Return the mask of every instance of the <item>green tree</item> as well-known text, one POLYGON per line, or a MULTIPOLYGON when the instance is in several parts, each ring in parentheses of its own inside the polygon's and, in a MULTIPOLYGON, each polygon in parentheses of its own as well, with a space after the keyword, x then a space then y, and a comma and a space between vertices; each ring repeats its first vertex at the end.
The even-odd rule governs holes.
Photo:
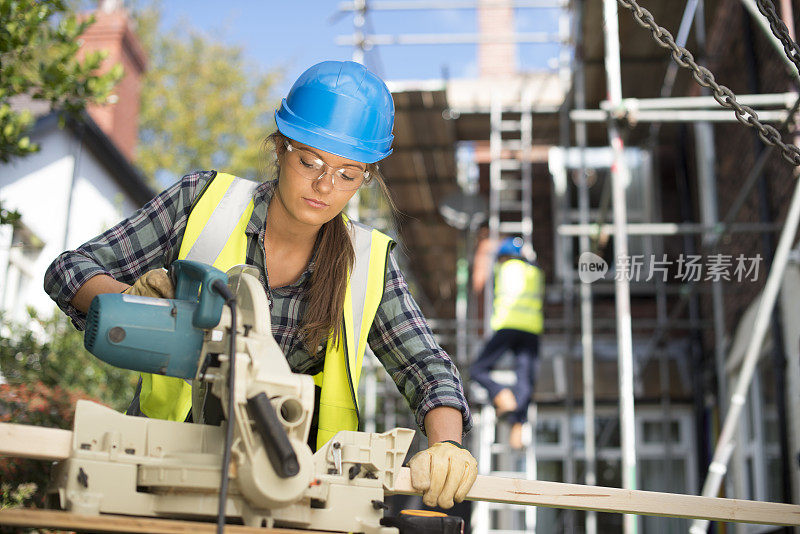
MULTIPOLYGON (((104 101, 122 75, 122 65, 116 65, 102 76, 95 73, 106 56, 105 52, 95 52, 86 55, 83 61, 78 61, 79 37, 92 22, 91 18, 80 22, 64 0, 41 1, 37 0, 0 0, 0 113, 0 163, 7 163, 11 158, 23 156, 37 151, 39 147, 30 140, 29 131, 33 123, 33 116, 28 110, 16 110, 11 104, 13 98, 22 95, 49 103, 51 108, 74 114, 81 111, 89 101, 104 101)), ((20 214, 0 207, 0 225, 18 220, 20 214)))
POLYGON ((256 177, 266 164, 263 158, 262 141, 274 127, 272 115, 276 102, 270 94, 278 75, 274 72, 265 73, 247 64, 241 48, 220 43, 191 28, 180 31, 158 32, 158 4, 137 13, 138 33, 149 56, 149 65, 143 86, 140 116, 140 131, 136 162, 147 176, 156 177, 162 182, 175 180, 186 172, 199 169, 217 169, 246 177, 256 177))

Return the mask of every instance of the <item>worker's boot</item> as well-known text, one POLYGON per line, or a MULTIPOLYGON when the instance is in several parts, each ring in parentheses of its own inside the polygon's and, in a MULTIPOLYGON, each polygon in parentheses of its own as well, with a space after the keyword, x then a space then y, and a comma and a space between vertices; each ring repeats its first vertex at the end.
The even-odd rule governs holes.
POLYGON ((513 449, 518 450, 523 449, 522 433, 523 427, 523 423, 518 422, 513 424, 510 430, 509 439, 509 444, 513 449))
POLYGON ((493 399, 493 403, 495 407, 497 416, 499 417, 503 415, 516 410, 517 408, 517 401, 512 391, 507 388, 503 388, 493 399))

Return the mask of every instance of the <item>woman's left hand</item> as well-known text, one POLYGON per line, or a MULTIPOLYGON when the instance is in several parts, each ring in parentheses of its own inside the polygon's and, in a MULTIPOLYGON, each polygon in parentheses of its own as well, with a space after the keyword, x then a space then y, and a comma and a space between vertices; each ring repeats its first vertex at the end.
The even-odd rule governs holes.
POLYGON ((464 448, 452 441, 442 441, 434 444, 429 448, 414 455, 409 462, 412 486, 418 491, 423 492, 423 502, 428 506, 438 506, 445 509, 450 508, 457 502, 463 501, 476 479, 477 475, 477 460, 464 448))

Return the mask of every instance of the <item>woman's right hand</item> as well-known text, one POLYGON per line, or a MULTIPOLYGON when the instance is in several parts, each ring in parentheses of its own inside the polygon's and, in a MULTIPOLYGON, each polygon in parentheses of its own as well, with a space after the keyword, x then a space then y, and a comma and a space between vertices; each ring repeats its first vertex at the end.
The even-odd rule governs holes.
POLYGON ((70 303, 77 309, 83 313, 87 313, 92 300, 97 294, 114 293, 119 293, 160 298, 174 298, 174 288, 167 272, 163 269, 155 269, 145 273, 130 286, 104 274, 97 275, 89 279, 78 291, 70 303))
POLYGON ((154 269, 147 272, 135 281, 134 284, 123 291, 124 294, 160 298, 174 298, 174 287, 168 273, 163 269, 154 269))

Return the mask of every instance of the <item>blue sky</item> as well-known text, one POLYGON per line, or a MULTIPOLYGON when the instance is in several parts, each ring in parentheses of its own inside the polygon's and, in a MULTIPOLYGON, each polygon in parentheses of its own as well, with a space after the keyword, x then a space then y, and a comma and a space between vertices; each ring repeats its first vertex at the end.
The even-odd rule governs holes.
MULTIPOLYGON (((352 59, 353 47, 336 45, 336 37, 353 33, 353 18, 351 13, 338 13, 339 0, 230 0, 226 2, 201 0, 166 0, 161 3, 163 14, 162 29, 179 32, 183 21, 224 43, 240 45, 253 65, 264 70, 283 69, 285 78, 279 88, 283 94, 298 75, 310 65, 326 59, 352 59)), ((365 64, 387 80, 430 79, 441 78, 445 70, 454 78, 476 76, 476 45, 407 45, 377 47, 377 52, 369 52, 365 64)), ((367 32, 383 34, 414 33, 468 33, 477 31, 475 10, 430 10, 426 11, 376 11, 369 14, 367 32)), ((557 31, 557 17, 554 12, 537 9, 519 9, 516 14, 517 32, 557 31)), ((547 67, 547 59, 557 54, 554 45, 520 45, 519 57, 522 70, 539 70, 547 67)))

